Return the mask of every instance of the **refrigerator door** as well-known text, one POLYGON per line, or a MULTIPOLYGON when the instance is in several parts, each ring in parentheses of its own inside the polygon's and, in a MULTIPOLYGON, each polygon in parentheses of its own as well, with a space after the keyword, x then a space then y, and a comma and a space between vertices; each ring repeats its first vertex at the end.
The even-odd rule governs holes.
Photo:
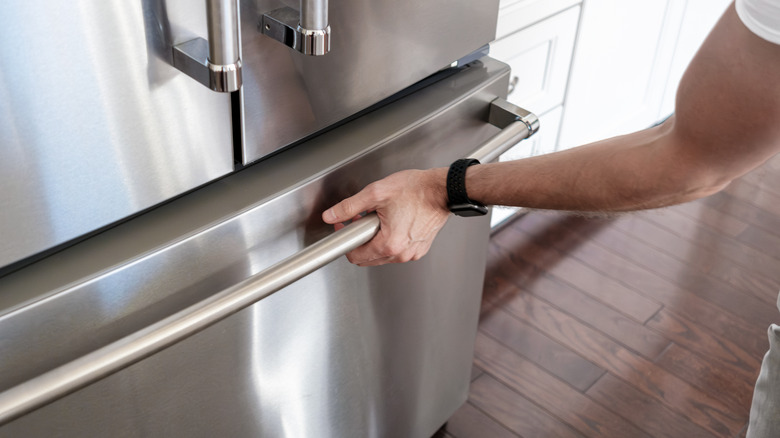
POLYGON ((206 34, 206 5, 182 0, 155 1, 90 0, 71 2, 55 0, 6 1, 0 14, 0 226, 0 274, 3 267, 93 231, 206 183, 233 170, 231 95, 211 91, 171 66, 171 45, 206 34))
MULTIPOLYGON (((372 268, 353 267, 342 257, 280 291, 175 344, 120 371, 1 426, 0 436, 71 436, 400 437, 429 437, 467 398, 489 231, 489 218, 452 218, 441 232, 429 254, 417 262, 372 268)), ((374 180, 400 169, 442 166, 468 154, 499 129, 487 123, 489 103, 506 92, 509 68, 485 57, 419 91, 296 147, 180 198, 15 273, 0 278, 0 400, 6 390, 125 337, 232 286, 333 232, 320 218, 322 210, 374 180)))
POLYGON ((240 6, 242 38, 244 133, 243 161, 249 163, 356 113, 383 99, 444 68, 486 45, 494 39, 498 12, 498 0, 342 0, 336 1, 310 0, 300 4, 324 4, 328 6, 328 23, 331 28, 331 50, 323 56, 306 56, 261 33, 260 25, 263 15, 286 5, 298 8, 298 2, 273 0, 241 0, 240 6))

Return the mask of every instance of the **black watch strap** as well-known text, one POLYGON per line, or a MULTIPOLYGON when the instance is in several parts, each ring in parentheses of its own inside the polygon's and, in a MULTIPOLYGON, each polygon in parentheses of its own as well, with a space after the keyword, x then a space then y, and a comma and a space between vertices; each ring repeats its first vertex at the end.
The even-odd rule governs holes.
POLYGON ((457 160, 450 165, 447 177, 447 184, 448 206, 451 212, 457 215, 464 216, 472 216, 483 215, 487 213, 487 208, 483 205, 468 198, 465 185, 466 168, 480 163, 477 159, 469 158, 457 160))

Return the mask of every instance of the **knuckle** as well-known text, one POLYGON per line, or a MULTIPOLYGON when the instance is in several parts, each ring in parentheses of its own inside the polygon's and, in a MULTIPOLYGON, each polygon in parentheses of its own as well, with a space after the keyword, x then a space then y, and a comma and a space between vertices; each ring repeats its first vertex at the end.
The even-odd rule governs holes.
POLYGON ((379 201, 383 201, 386 197, 386 191, 382 184, 373 183, 366 187, 366 193, 369 197, 371 199, 379 201))
POLYGON ((384 248, 384 252, 386 253, 386 256, 396 257, 400 256, 406 251, 407 245, 403 242, 399 240, 395 239, 387 242, 384 248))
POLYGON ((410 261, 413 260, 413 255, 408 252, 405 252, 401 254, 395 259, 400 263, 405 263, 410 261))
POLYGON ((338 209, 337 211, 341 217, 351 216, 354 215, 353 210, 354 206, 354 202, 351 198, 347 198, 339 203, 336 208, 338 209))

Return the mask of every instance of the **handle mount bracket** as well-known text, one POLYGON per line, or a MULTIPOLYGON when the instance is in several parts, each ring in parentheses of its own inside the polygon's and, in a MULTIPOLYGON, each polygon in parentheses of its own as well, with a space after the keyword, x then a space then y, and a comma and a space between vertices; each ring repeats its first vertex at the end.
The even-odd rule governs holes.
MULTIPOLYGON (((325 25, 323 29, 310 29, 302 26, 303 21, 302 14, 290 7, 283 7, 264 14, 259 23, 259 31, 264 34, 306 55, 319 56, 327 54, 330 50, 330 43, 331 29, 329 25, 325 25)), ((327 8, 325 8, 325 18, 324 22, 327 22, 327 8)))

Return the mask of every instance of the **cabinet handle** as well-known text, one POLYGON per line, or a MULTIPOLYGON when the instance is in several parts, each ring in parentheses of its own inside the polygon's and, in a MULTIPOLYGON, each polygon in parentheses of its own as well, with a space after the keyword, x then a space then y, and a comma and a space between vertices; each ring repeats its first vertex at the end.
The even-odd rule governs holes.
MULTIPOLYGON (((77 359, 0 393, 0 426, 127 367, 212 325, 263 299, 369 241, 379 230, 380 222, 376 214, 372 213, 333 233, 293 255, 231 287, 143 329, 77 359)), ((489 162, 521 140, 535 133, 539 126, 536 116, 497 97, 491 104, 489 122, 503 129, 468 155, 483 162, 489 162)))
POLYGON ((264 14, 259 23, 259 30, 264 34, 304 54, 318 56, 327 54, 330 50, 330 40, 331 30, 328 20, 328 0, 300 0, 300 7, 299 12, 289 7, 283 7, 264 14))
POLYGON ((242 82, 240 53, 239 49, 238 0, 207 0, 207 13, 208 41, 198 38, 173 46, 173 63, 175 67, 205 86, 215 91, 222 92, 232 92, 240 89, 242 82))

